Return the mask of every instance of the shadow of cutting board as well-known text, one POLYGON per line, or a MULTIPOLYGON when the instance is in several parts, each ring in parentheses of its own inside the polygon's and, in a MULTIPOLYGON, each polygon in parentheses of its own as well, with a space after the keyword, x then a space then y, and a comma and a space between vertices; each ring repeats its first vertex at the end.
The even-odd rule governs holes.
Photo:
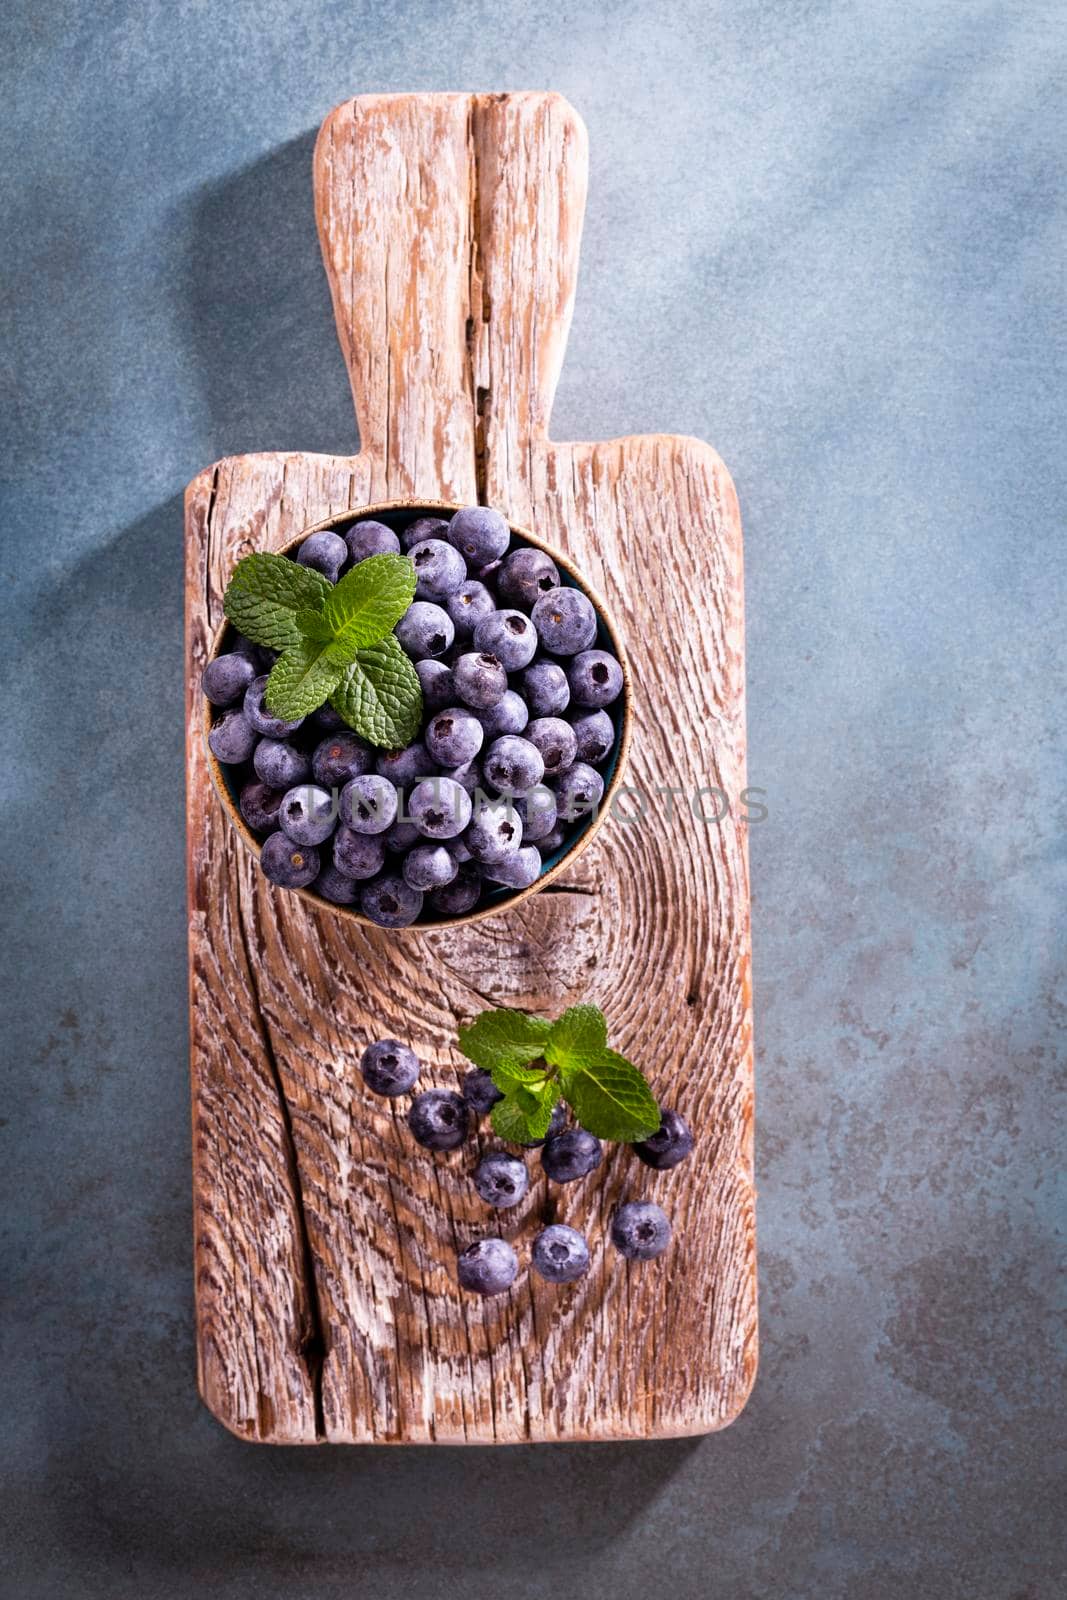
POLYGON ((322 127, 313 162, 317 220, 363 443, 356 457, 271 453, 221 460, 187 489, 188 828, 196 1293, 200 1391, 215 1417, 243 1439, 272 1442, 472 1442, 659 1437, 716 1430, 738 1415, 754 1379, 756 1346, 749 908, 746 846, 738 799, 745 783, 742 560, 738 507, 729 475, 713 449, 693 439, 656 434, 592 444, 554 444, 546 431, 572 310, 587 176, 586 132, 572 108, 553 94, 364 96, 336 109, 322 127), (212 790, 201 742, 199 680, 233 563, 252 549, 271 549, 326 514, 406 496, 492 504, 566 551, 605 596, 628 647, 634 675, 634 733, 626 813, 645 805, 643 820, 611 820, 562 883, 471 929, 399 935, 361 928, 270 887, 231 831, 212 790), (448 1157, 415 1148, 399 1108, 366 1093, 356 1065, 367 1041, 386 1035, 410 1041, 425 1064, 422 1083, 454 1086, 466 1064, 454 1049, 458 1024, 492 1003, 554 1014, 581 999, 605 1009, 614 1045, 631 1055, 698 1134, 694 1155, 677 1171, 653 1174, 617 1145, 590 1179, 548 1193, 538 1165, 523 1208, 490 1215, 468 1178, 485 1132, 448 1157), (547 1206, 590 1236, 594 1267, 582 1282, 560 1290, 524 1270, 547 1206), (654 1197, 674 1219, 673 1245, 656 1263, 627 1266, 606 1241, 608 1218, 619 1201, 654 1197), (457 1249, 490 1230, 514 1242, 524 1268, 512 1292, 485 1302, 458 1291, 453 1270, 457 1249), (717 826, 695 819, 689 797, 713 786, 730 798, 731 814, 717 826))

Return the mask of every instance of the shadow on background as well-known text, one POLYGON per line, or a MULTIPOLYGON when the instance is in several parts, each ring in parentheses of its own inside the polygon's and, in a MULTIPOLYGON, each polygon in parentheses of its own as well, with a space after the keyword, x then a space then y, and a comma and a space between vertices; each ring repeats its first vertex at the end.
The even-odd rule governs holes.
POLYGON ((310 130, 232 176, 204 187, 195 198, 180 300, 184 337, 209 416, 215 457, 240 452, 299 449, 348 455, 359 448, 349 381, 337 339, 331 301, 317 237, 312 194, 312 156, 317 130, 310 130))

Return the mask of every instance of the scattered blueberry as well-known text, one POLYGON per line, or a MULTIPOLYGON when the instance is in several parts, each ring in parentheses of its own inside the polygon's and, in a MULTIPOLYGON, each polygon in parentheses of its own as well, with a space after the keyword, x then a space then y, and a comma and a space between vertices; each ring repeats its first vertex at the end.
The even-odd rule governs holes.
POLYGON ((407 804, 408 815, 425 837, 448 841, 462 833, 470 821, 472 813, 471 798, 458 782, 448 777, 435 777, 422 780, 411 792, 407 804))
POLYGON ((510 532, 507 522, 500 512, 488 507, 476 506, 462 509, 454 514, 448 527, 448 538, 465 559, 477 568, 502 558, 510 541, 510 532))
POLYGON ((495 602, 491 593, 484 583, 474 579, 465 582, 446 600, 445 607, 454 625, 457 640, 469 640, 478 624, 495 610, 495 602))
POLYGON ((374 772, 353 778, 341 791, 339 809, 341 820, 359 834, 380 834, 386 832, 397 819, 399 797, 397 789, 390 779, 374 772))
POLYGON ((367 1085, 374 1093, 392 1098, 410 1091, 418 1079, 420 1068, 419 1059, 409 1047, 394 1039, 384 1039, 368 1045, 361 1057, 360 1070, 367 1085))
POLYGON ((649 1260, 661 1254, 669 1242, 671 1234, 671 1224, 661 1208, 652 1202, 639 1201, 625 1204, 618 1208, 612 1219, 610 1230, 612 1242, 625 1258, 633 1260, 649 1260))
POLYGON ((257 733, 243 710, 235 708, 226 711, 210 730, 208 737, 208 745, 213 755, 221 762, 229 764, 241 764, 249 759, 257 745, 257 733))
POLYGON ((255 675, 255 668, 248 656, 235 652, 221 655, 209 662, 203 672, 201 682, 202 691, 211 704, 220 707, 230 706, 241 699, 255 675))
POLYGON ((327 791, 313 784, 304 784, 292 788, 284 795, 279 812, 279 819, 282 830, 296 843, 305 846, 315 846, 324 842, 334 831, 337 819, 334 797, 327 791))
POLYGON ((455 1092, 442 1089, 431 1089, 422 1092, 414 1098, 408 1114, 408 1125, 416 1141, 426 1148, 437 1151, 447 1151, 458 1147, 466 1139, 469 1123, 469 1112, 465 1101, 455 1092))
POLYGON ((581 591, 572 587, 559 587, 543 595, 534 605, 531 615, 540 640, 546 650, 555 655, 572 656, 588 648, 596 637, 597 623, 596 614, 591 602, 581 591))
POLYGON ((566 672, 559 663, 543 659, 533 661, 524 671, 522 677, 522 692, 532 718, 555 716, 569 706, 570 690, 566 672))
POLYGON ((446 768, 458 768, 473 760, 481 750, 485 737, 483 726, 476 716, 466 708, 452 706, 437 712, 427 727, 425 735, 426 748, 435 761, 446 768))
POLYGON ((354 778, 373 771, 375 756, 374 750, 353 732, 339 732, 322 740, 315 748, 311 762, 311 772, 315 782, 327 788, 341 787, 354 778))
POLYGON ((278 739, 287 737, 301 726, 303 719, 288 721, 272 716, 263 702, 268 680, 267 674, 254 679, 246 691, 244 702, 244 712, 254 730, 261 735, 278 739))
POLYGON ((400 541, 395 533, 384 524, 371 518, 351 525, 344 536, 349 556, 354 565, 376 554, 400 553, 400 541))
POLYGON ((381 836, 360 833, 345 825, 338 827, 333 844, 333 863, 341 873, 354 880, 370 880, 383 870, 385 856, 385 845, 381 836))
POLYGON ((475 1168, 473 1179, 478 1195, 489 1205, 498 1209, 509 1209, 521 1203, 528 1190, 529 1178, 526 1166, 522 1160, 503 1151, 492 1151, 485 1155, 475 1168))
POLYGON ((538 747, 522 736, 504 735, 494 741, 487 750, 483 759, 483 769, 486 780, 501 795, 514 797, 525 795, 540 784, 545 774, 545 762, 538 747))
POLYGON ((364 915, 377 925, 388 928, 409 927, 420 915, 423 903, 423 894, 411 888, 402 877, 394 874, 385 874, 364 884, 360 897, 360 907, 364 915))
POLYGON ((537 749, 542 756, 544 773, 550 776, 557 775, 567 770, 574 762, 577 751, 577 741, 572 725, 558 717, 542 717, 536 719, 527 726, 526 737, 537 749))
POLYGON ((542 1147, 563 1129, 567 1118, 566 1106, 563 1101, 559 1101, 554 1108, 550 1120, 549 1126, 545 1138, 526 1142, 523 1148, 537 1148, 542 1147))
POLYGON ((523 607, 529 612, 541 596, 560 585, 559 569, 547 554, 531 546, 524 546, 510 553, 503 562, 497 578, 497 591, 504 604, 523 607))
POLYGON ((516 1278, 518 1271, 518 1259, 511 1246, 500 1238, 487 1238, 468 1246, 459 1256, 457 1262, 457 1277, 462 1288, 486 1297, 506 1292, 516 1278))
POLYGON ((440 602, 456 592, 467 578, 467 568, 462 556, 453 545, 442 540, 430 538, 413 545, 407 553, 415 568, 417 581, 415 593, 418 600, 440 602))
POLYGON ((553 1283, 569 1283, 581 1277, 589 1270, 590 1256, 587 1243, 581 1233, 565 1225, 553 1223, 541 1231, 534 1240, 531 1253, 531 1264, 542 1277, 553 1283))
POLYGON ((257 775, 264 784, 284 791, 305 780, 309 774, 309 762, 306 753, 296 748, 286 740, 266 737, 257 744, 253 758, 253 764, 257 775))
POLYGON ((453 679, 458 696, 466 705, 478 709, 487 709, 498 704, 508 690, 507 672, 501 662, 492 654, 477 652, 462 654, 453 664, 453 679))
POLYGON ((598 710, 575 716, 570 720, 577 740, 576 758, 581 762, 596 765, 603 761, 615 744, 615 727, 607 711, 598 710))
POLYGON ((265 876, 276 885, 287 888, 305 888, 319 875, 320 859, 317 848, 297 845, 283 830, 272 834, 265 840, 260 853, 260 863, 265 876))
POLYGON ((416 598, 396 625, 394 632, 406 652, 414 662, 427 658, 442 657, 452 644, 455 634, 454 624, 446 611, 433 602, 416 598))
POLYGON ((581 707, 601 708, 614 702, 623 690, 623 675, 621 665, 615 657, 600 649, 591 649, 580 652, 569 662, 567 674, 573 702, 581 707))
POLYGON ((597 810, 604 791, 604 783, 601 775, 586 763, 576 762, 561 775, 556 784, 558 814, 569 822, 597 810))
POLYGON ((463 1096, 473 1114, 478 1118, 490 1111, 493 1105, 504 1097, 496 1087, 489 1072, 475 1066, 466 1073, 463 1082, 463 1096))
POLYGON ((332 531, 324 530, 309 535, 301 544, 296 555, 296 561, 303 566, 317 570, 331 583, 336 583, 342 568, 349 555, 349 549, 344 539, 332 531))
POLYGON ((688 1125, 678 1112, 668 1108, 661 1108, 661 1121, 659 1129, 647 1139, 633 1144, 634 1151, 642 1162, 657 1170, 666 1170, 674 1167, 688 1156, 694 1145, 693 1135, 688 1125))
POLYGON ((475 651, 494 655, 507 671, 517 671, 529 665, 537 651, 538 639, 537 632, 530 618, 520 611, 507 609, 493 612, 481 620, 474 629, 473 642, 475 651))
POLYGON ((555 1182, 564 1183, 576 1181, 587 1175, 600 1165, 603 1153, 600 1140, 583 1128, 578 1127, 565 1130, 547 1138, 542 1150, 541 1159, 546 1175, 555 1182))
POLYGON ((281 792, 258 780, 251 780, 242 787, 239 799, 239 808, 244 819, 252 830, 258 832, 271 832, 278 828, 278 811, 283 797, 281 792))
POLYGON ((403 859, 402 870, 404 879, 413 889, 424 891, 444 887, 457 876, 458 864, 445 845, 422 844, 412 848, 403 859))

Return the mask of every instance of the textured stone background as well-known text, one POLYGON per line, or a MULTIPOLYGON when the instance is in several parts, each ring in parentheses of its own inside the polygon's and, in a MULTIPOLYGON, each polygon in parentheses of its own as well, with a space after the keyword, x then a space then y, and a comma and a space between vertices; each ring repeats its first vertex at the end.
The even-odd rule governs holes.
POLYGON ((1062 1327, 1056 1302, 1055 1097, 1064 1044, 1064 96, 1067 17, 1059 0, 593 5, 143 0, 13 0, 1 20, 4 642, 9 669, 2 752, 7 1084, 0 1130, 5 1248, 4 1592, 19 1600, 561 1595, 938 1600, 1044 1600, 1063 1593, 1062 1327), (312 131, 331 104, 359 90, 558 87, 586 116, 592 144, 591 200, 576 318, 553 428, 559 438, 663 428, 707 436, 734 470, 746 524, 752 782, 767 789, 770 819, 754 830, 763 1367, 750 1405, 732 1431, 700 1442, 499 1451, 256 1451, 226 1436, 197 1404, 193 1376, 183 888, 179 491, 197 468, 248 448, 353 448, 355 433, 309 209, 312 131))

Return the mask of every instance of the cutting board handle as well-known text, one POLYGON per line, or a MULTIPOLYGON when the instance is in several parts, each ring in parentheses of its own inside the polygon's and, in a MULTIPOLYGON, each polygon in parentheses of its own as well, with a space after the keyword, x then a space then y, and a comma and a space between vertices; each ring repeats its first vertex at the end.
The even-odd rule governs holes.
POLYGON ((492 497, 484 466, 497 448, 525 452, 546 433, 572 313, 587 182, 587 141, 583 123, 571 106, 557 94, 524 92, 494 95, 381 95, 357 97, 333 110, 322 126, 313 158, 316 214, 339 335, 352 386, 363 452, 372 459, 374 495, 453 498, 492 497))

